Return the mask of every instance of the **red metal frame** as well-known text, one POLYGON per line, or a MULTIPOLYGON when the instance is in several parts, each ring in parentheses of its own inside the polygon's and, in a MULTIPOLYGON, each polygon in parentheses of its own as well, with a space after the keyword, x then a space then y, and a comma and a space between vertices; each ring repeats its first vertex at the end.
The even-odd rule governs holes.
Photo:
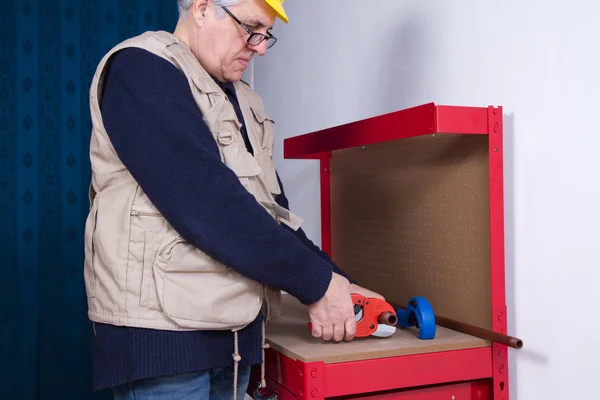
POLYGON ((477 400, 492 400, 490 384, 486 379, 481 381, 476 381, 439 386, 435 386, 419 389, 412 389, 396 391, 389 393, 385 393, 366 396, 346 396, 338 399, 348 399, 391 400, 445 400, 454 399, 477 400))
MULTIPOLYGON (((305 363, 293 360, 272 349, 267 351, 267 372, 271 386, 281 390, 279 399, 321 399, 340 396, 353 399, 372 394, 369 398, 415 400, 457 399, 508 400, 508 348, 494 343, 491 347, 432 353, 343 363, 325 364, 321 362, 305 363)), ((503 140, 502 107, 477 107, 443 106, 431 103, 291 138, 284 140, 284 157, 290 159, 320 159, 322 239, 322 248, 331 255, 330 154, 335 150, 436 133, 445 134, 481 134, 489 136, 489 161, 491 280, 492 330, 507 333, 507 322, 505 299, 503 186, 503 140)))
POLYGON ((422 354, 325 365, 324 375, 325 381, 325 397, 330 397, 363 393, 368 393, 460 381, 467 381, 488 378, 492 363, 492 358, 488 347, 464 350, 422 354), (461 368, 455 368, 458 364, 461 368))
POLYGON ((275 389, 280 388, 301 399, 321 399, 362 394, 379 393, 388 391, 457 382, 466 382, 492 378, 492 354, 489 347, 450 351, 349 362, 326 364, 319 362, 306 363, 294 360, 270 348, 266 354, 267 374, 274 384, 269 386, 275 389))
POLYGON ((321 212, 321 222, 322 242, 321 246, 322 250, 328 253, 330 257, 332 256, 331 249, 331 209, 330 186, 330 152, 328 152, 321 158, 320 165, 321 172, 320 176, 321 212))
MULTIPOLYGON (((507 325, 505 287, 504 225, 503 162, 503 135, 502 107, 488 107, 488 116, 489 153, 490 227, 490 249, 492 324, 492 330, 502 333, 507 333, 507 325)), ((493 342, 493 366, 494 400, 508 400, 509 396, 508 383, 508 349, 504 346, 493 342)))
POLYGON ((319 159, 328 158, 331 151, 435 133, 464 134, 488 134, 488 117, 486 108, 454 106, 437 106, 433 103, 419 106, 334 127, 290 138, 284 140, 284 159, 319 159))
MULTIPOLYGON (((452 399, 475 400, 492 400, 492 392, 490 379, 451 384, 429 386, 418 389, 411 388, 407 389, 395 390, 391 392, 382 392, 378 394, 363 394, 337 397, 337 399, 345 399, 350 400, 359 399, 382 400, 445 400, 452 399)), ((271 389, 263 395, 268 396, 273 394, 277 394, 277 400, 296 400, 299 398, 274 380, 266 377, 267 386, 271 389)), ((250 382, 254 382, 258 379, 254 379, 250 382)))

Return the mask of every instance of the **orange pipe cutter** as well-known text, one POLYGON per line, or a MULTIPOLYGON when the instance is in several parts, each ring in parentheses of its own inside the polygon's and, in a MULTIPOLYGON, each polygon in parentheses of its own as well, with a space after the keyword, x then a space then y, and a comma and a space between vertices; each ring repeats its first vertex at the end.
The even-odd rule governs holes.
MULTIPOLYGON (((351 296, 354 307, 354 312, 357 325, 355 338, 363 338, 371 336, 378 337, 388 337, 393 335, 398 327, 403 329, 414 326, 419 330, 418 337, 424 340, 435 338, 436 325, 432 308, 424 298, 418 297, 412 298, 406 310, 401 309, 395 310, 391 304, 383 300, 376 298, 368 298, 359 294, 353 293, 351 296)), ((308 322, 308 329, 312 331, 312 324, 308 322)))
POLYGON ((358 294, 351 295, 354 306, 354 311, 357 324, 355 337, 359 338, 371 336, 382 337, 388 337, 395 333, 398 320, 396 313, 392 306, 385 301, 375 298, 367 298, 358 294))
MULTIPOLYGON (((355 338, 362 338, 370 336, 385 337, 391 336, 396 330, 396 326, 398 319, 394 309, 390 304, 382 300, 375 298, 368 298, 359 294, 353 293, 351 296, 354 307, 354 314, 357 322, 355 338)), ((312 323, 308 322, 308 328, 310 332, 312 329, 312 323)))

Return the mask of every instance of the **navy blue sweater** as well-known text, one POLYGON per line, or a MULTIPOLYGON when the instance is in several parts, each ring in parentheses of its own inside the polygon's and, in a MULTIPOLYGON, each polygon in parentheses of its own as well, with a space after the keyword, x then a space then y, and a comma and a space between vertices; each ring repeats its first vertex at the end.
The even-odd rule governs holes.
MULTIPOLYGON (((333 271, 346 276, 301 230, 295 231, 276 222, 243 187, 234 173, 221 162, 217 146, 194 100, 185 76, 167 61, 141 49, 125 49, 114 55, 107 71, 101 106, 104 125, 119 157, 155 205, 175 229, 190 242, 214 258, 255 280, 285 290, 305 304, 316 302, 326 291, 333 271)), ((94 327, 93 350, 93 384, 95 389, 111 387, 141 379, 203 370, 208 368, 232 364, 233 338, 230 331, 209 331, 177 332, 114 326, 95 323, 94 327)), ((256 364, 261 362, 261 316, 238 334, 243 364, 256 364)), ((229 97, 242 124, 243 119, 232 83, 218 83, 229 97)), ((290 208, 282 186, 282 194, 275 199, 282 207, 290 208)), ((242 130, 248 150, 253 153, 244 125, 242 130)))

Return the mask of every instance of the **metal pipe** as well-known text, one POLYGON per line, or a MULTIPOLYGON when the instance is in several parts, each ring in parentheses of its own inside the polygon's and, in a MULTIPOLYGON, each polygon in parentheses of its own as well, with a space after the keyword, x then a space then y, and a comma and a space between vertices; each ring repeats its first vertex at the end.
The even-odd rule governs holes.
POLYGON ((505 345, 515 349, 521 349, 523 346, 523 342, 521 339, 510 336, 475 326, 462 322, 436 315, 435 318, 437 324, 441 326, 468 334, 505 345))
POLYGON ((390 312, 384 312, 379 315, 378 322, 380 324, 388 325, 392 326, 396 326, 398 319, 396 315, 394 313, 390 312))
MULTIPOLYGON (((437 315, 435 315, 435 321, 437 325, 487 340, 502 344, 515 349, 521 349, 523 346, 523 341, 520 339, 490 330, 482 328, 459 321, 437 315)), ((396 309, 400 308, 405 309, 407 308, 403 306, 391 305, 396 309)))

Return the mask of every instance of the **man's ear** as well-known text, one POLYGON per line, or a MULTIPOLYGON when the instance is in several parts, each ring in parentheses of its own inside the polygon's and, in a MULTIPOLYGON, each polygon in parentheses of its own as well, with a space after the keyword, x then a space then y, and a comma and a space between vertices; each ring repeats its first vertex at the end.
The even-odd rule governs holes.
POLYGON ((208 0, 194 0, 194 2, 192 6, 192 14, 195 22, 198 26, 202 26, 204 22, 207 9, 208 5, 208 0))

